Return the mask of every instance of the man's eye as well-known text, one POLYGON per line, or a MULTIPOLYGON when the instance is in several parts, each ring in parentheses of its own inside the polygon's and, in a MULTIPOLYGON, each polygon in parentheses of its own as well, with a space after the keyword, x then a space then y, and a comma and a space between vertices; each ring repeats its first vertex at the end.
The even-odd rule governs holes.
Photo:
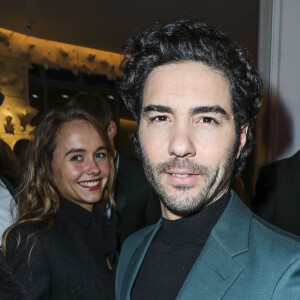
POLYGON ((218 123, 214 118, 210 117, 203 117, 198 121, 201 123, 209 123, 207 124, 211 123, 215 123, 218 124, 218 123))
POLYGON ((70 160, 75 161, 81 161, 83 159, 81 155, 77 155, 70 158, 72 159, 70 160))
POLYGON ((164 122, 169 120, 169 119, 168 117, 163 115, 158 115, 160 116, 155 116, 150 118, 151 122, 164 122))

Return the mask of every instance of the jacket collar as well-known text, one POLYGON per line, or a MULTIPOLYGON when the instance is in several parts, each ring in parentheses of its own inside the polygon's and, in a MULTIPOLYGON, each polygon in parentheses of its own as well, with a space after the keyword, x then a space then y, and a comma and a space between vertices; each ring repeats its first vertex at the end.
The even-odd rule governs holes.
POLYGON ((248 238, 251 222, 252 216, 252 212, 246 207, 235 193, 236 192, 231 191, 231 199, 228 204, 216 225, 212 231, 212 236, 218 243, 222 245, 226 252, 232 257, 242 253, 248 250, 249 244, 248 238))
POLYGON ((107 218, 106 217, 100 210, 95 206, 92 212, 89 211, 77 204, 69 200, 63 198, 62 202, 61 207, 58 213, 58 216, 63 219, 71 218, 72 219, 77 223, 84 228, 89 228, 94 219, 100 219, 100 220, 105 222, 107 218))

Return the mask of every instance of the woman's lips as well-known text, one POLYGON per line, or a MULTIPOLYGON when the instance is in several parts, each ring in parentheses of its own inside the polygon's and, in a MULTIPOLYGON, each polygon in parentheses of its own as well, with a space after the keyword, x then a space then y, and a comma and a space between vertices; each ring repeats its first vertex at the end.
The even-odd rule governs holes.
POLYGON ((101 184, 102 180, 100 179, 96 179, 98 180, 91 180, 78 182, 79 185, 83 188, 90 191, 96 190, 100 188, 101 186, 101 184))

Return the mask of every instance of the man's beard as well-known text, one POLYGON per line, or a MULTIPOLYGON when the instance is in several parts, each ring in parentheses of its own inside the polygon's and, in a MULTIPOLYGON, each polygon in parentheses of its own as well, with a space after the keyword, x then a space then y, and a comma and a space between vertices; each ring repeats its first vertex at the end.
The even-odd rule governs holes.
POLYGON ((175 157, 166 162, 159 163, 156 165, 152 164, 144 151, 140 147, 140 154, 142 155, 143 159, 145 173, 148 180, 159 196, 162 203, 168 210, 177 215, 184 216, 192 214, 197 212, 210 203, 223 195, 229 185, 235 162, 236 144, 232 148, 227 150, 227 154, 223 163, 214 168, 198 164, 189 158, 181 158, 175 157), (195 189, 195 185, 181 185, 175 184, 171 186, 179 192, 174 195, 170 195, 161 181, 163 174, 174 168, 188 170, 192 173, 199 174, 203 179, 202 187, 199 187, 199 191, 195 196, 188 194, 188 189, 195 189))

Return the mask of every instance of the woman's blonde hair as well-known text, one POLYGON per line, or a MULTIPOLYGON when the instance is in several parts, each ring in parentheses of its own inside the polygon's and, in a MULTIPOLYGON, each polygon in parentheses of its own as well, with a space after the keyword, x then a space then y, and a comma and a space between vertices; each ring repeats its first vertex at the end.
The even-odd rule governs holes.
MULTIPOLYGON (((4 255, 7 255, 7 237, 15 230, 40 224, 37 236, 40 236, 48 231, 52 226, 54 217, 60 208, 61 202, 61 198, 53 180, 52 163, 53 153, 56 146, 56 138, 61 128, 64 123, 76 120, 83 120, 88 122, 95 128, 108 150, 108 156, 110 167, 110 173, 107 184, 103 191, 102 197, 100 203, 100 207, 104 212, 111 204, 116 205, 112 195, 112 188, 114 173, 113 151, 105 131, 94 117, 82 109, 74 107, 65 107, 50 111, 40 122, 35 129, 33 141, 28 152, 27 163, 23 176, 22 184, 17 195, 18 207, 18 220, 5 231, 2 241, 2 248, 4 255)), ((18 233, 17 238, 17 248, 20 242, 20 236, 18 233)))

